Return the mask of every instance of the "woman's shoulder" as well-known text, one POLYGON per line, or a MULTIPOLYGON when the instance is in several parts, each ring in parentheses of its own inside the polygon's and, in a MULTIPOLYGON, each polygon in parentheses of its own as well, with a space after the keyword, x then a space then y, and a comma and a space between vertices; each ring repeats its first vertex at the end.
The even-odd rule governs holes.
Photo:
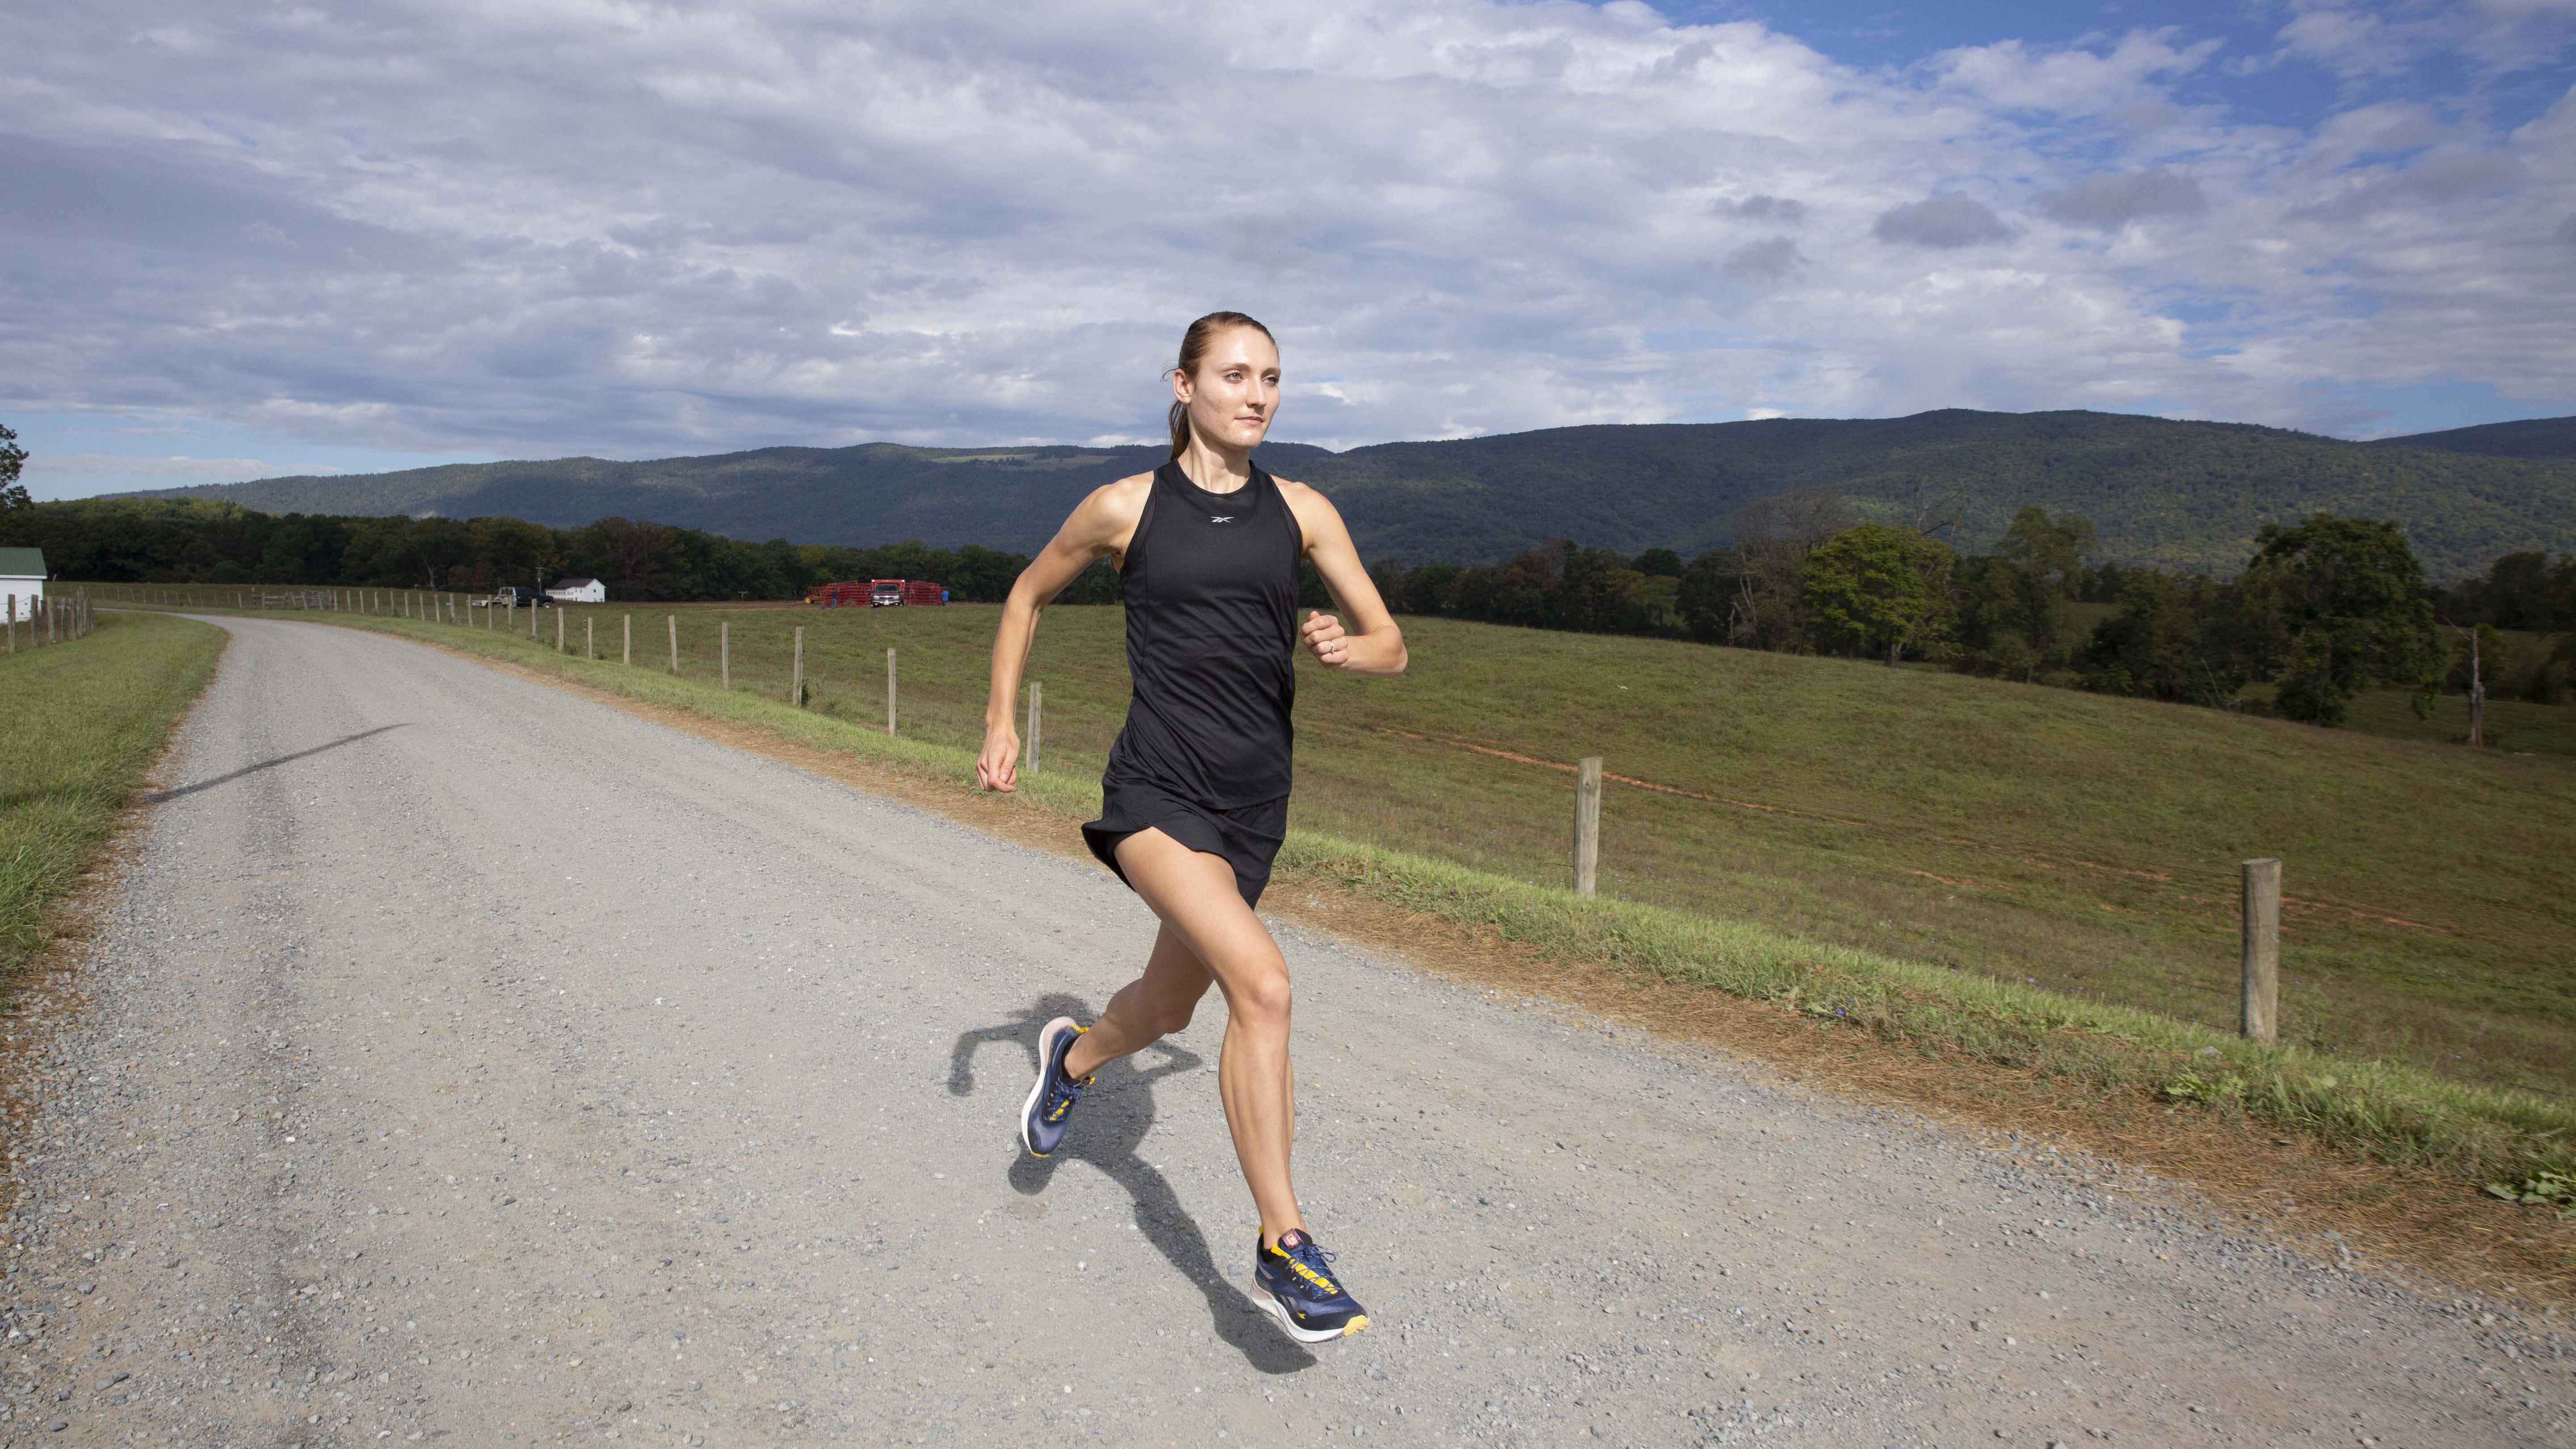
POLYGON ((1302 516, 1310 512, 1332 513, 1337 511, 1322 492, 1304 483, 1271 475, 1280 494, 1290 507, 1302 516))
POLYGON ((1114 517, 1120 517, 1132 522, 1141 512, 1151 490, 1154 474, 1150 471, 1128 476, 1100 486, 1087 498, 1084 506, 1114 517))
POLYGON ((1142 519, 1153 475, 1146 472, 1098 486, 1075 507, 1059 537, 1078 550, 1122 549, 1142 519))

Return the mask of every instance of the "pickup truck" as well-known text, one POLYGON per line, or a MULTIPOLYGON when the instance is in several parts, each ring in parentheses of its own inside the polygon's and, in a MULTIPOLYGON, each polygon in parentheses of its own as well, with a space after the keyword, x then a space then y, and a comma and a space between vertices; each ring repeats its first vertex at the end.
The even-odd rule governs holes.
POLYGON ((541 590, 530 588, 503 587, 496 590, 490 598, 469 600, 469 607, 479 608, 494 607, 513 608, 521 606, 536 607, 551 606, 552 602, 541 590))

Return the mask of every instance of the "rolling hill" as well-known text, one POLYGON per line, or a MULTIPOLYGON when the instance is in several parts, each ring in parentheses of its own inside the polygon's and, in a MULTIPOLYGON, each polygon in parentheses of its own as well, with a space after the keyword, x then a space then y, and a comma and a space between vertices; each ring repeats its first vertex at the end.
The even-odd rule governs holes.
MULTIPOLYGON (((1662 545, 1690 554, 1729 541, 1733 515, 1748 502, 1800 485, 1844 491, 1872 513, 1910 519, 1920 499, 1955 503, 1960 547, 1985 548, 2027 503, 2092 518, 2101 559, 2230 574, 2242 565, 2259 526, 2325 511, 2399 520, 2434 579, 2467 576, 2508 550, 2576 551, 2576 461, 2497 452, 2541 448, 2576 419, 2505 425, 2363 444, 2265 427, 2077 411, 2018 414, 1946 410, 1887 420, 1780 419, 1714 424, 1573 427, 1439 442, 1396 442, 1337 452, 1288 442, 1263 448, 1264 466, 1323 488, 1338 502, 1367 557, 1486 563, 1553 536, 1631 552, 1662 545)), ((1159 462, 1159 447, 930 449, 878 443, 835 449, 783 448, 627 463, 588 458, 446 466, 363 476, 280 478, 135 496, 221 498, 263 511, 518 517, 562 527, 617 514, 697 527, 739 538, 865 544, 905 539, 1033 551, 1088 489, 1159 462)))
POLYGON ((2576 459, 2576 416, 2489 424, 2378 440, 2376 446, 2403 447, 2512 458, 2568 460, 2576 459))

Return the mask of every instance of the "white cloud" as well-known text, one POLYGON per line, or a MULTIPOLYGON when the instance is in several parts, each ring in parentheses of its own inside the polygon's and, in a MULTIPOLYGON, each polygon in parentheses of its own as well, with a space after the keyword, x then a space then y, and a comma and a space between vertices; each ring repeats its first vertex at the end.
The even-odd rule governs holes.
POLYGON ((348 470, 331 465, 241 457, 144 456, 88 452, 59 452, 40 448, 32 451, 23 468, 22 482, 37 499, 73 498, 108 492, 226 483, 278 476, 328 475, 348 470))
POLYGON ((2161 166, 2129 173, 2101 173, 2089 176, 2062 190, 2040 193, 2034 199, 2040 210, 2061 221, 2111 233, 2150 218, 2199 216, 2210 210, 2207 197, 2195 180, 2174 168, 2161 166))
MULTIPOLYGON (((2507 135, 2440 105, 2359 98, 2307 131, 2234 120, 2206 96, 2216 42, 2162 29, 2057 51, 2016 43, 1949 51, 1901 74, 1851 70, 1762 25, 1670 26, 1643 6, 1329 0, 1298 8, 1212 3, 1183 25, 1141 0, 1073 7, 763 4, 713 11, 549 1, 354 11, 184 9, 168 0, 101 0, 73 11, 0 13, 14 76, 0 92, 0 219, 1 405, 174 410, 319 441, 429 450, 635 455, 763 444, 1153 437, 1180 324, 1212 306, 1243 307, 1280 332, 1292 383, 1281 436, 1339 444, 1589 422, 1739 417, 1750 399, 1808 416, 1946 407, 2151 407, 2296 424, 2342 418, 2334 389, 2470 378, 2527 398, 2576 398, 2576 307, 2557 219, 2576 210, 2566 106, 2507 135)), ((2295 43, 2320 57, 2436 42, 2310 8, 2295 43)), ((2550 23, 2529 0, 2491 6, 2490 30, 2550 23)))
POLYGON ((176 486, 204 482, 228 482, 291 474, 334 474, 345 470, 328 465, 271 461, 254 458, 200 458, 181 455, 153 457, 102 453, 49 453, 34 454, 24 468, 27 481, 71 485, 106 479, 142 479, 165 480, 151 486, 176 486))
POLYGON ((2011 232, 1987 206, 1971 198, 1953 193, 1895 206, 1880 215, 1873 223, 1872 234, 1884 241, 1943 249, 1954 249, 2010 240, 2011 232))

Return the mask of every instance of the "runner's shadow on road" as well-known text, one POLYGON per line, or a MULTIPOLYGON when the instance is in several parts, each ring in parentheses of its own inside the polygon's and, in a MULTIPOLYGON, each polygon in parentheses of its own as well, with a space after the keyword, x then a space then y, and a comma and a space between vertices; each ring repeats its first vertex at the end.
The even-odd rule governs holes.
MULTIPOLYGON (((1166 1041, 1146 1052, 1163 1060, 1139 1070, 1131 1058, 1109 1064, 1083 1099, 1077 1124, 1056 1153, 1046 1159, 1029 1155, 1014 1139, 1009 1184, 1022 1195, 1039 1195, 1064 1163, 1081 1161, 1098 1169, 1131 1195, 1137 1228, 1207 1300, 1213 1332, 1261 1372, 1281 1375, 1313 1366, 1314 1356, 1281 1336, 1219 1268, 1201 1229, 1185 1212, 1165 1176, 1138 1153, 1156 1115, 1151 1085, 1162 1078, 1198 1071, 1203 1058, 1166 1041)), ((1096 1013, 1078 997, 1050 993, 1012 1021, 960 1034, 953 1048, 948 1090, 961 1098, 975 1091, 974 1056, 984 1045, 1010 1043, 1020 1047, 1028 1063, 1007 1086, 1017 1095, 1037 1069, 1035 1037, 1044 1023, 1060 1015, 1087 1020, 1096 1013)))
POLYGON ((153 804, 196 793, 247 775, 273 768, 407 726, 408 722, 398 722, 363 731, 300 751, 255 763, 210 779, 144 795, 140 803, 153 804))

